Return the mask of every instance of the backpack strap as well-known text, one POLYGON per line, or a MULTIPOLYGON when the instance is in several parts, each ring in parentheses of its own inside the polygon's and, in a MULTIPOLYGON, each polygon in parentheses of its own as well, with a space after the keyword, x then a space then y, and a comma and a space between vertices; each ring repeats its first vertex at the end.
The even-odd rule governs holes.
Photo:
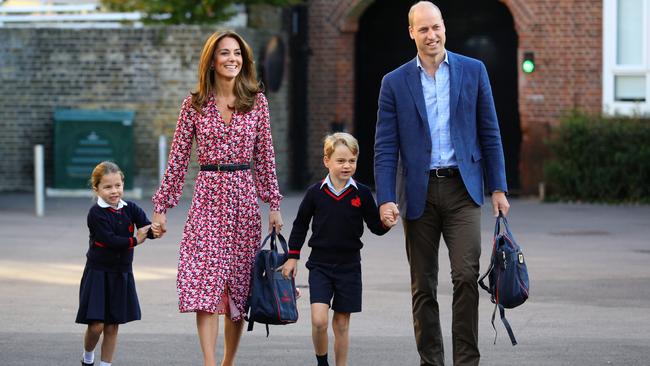
POLYGON ((271 232, 267 235, 258 248, 260 250, 265 247, 266 243, 270 240, 270 249, 277 252, 278 251, 276 243, 276 236, 284 252, 288 254, 288 246, 286 240, 280 233, 276 233, 275 228, 273 228, 271 232))
POLYGON ((491 292, 490 288, 486 285, 485 286, 484 280, 492 271, 494 267, 495 260, 494 255, 491 259, 490 264, 486 272, 479 278, 478 282, 481 288, 482 288, 486 291, 491 294, 491 292))
POLYGON ((499 309, 500 317, 507 331, 509 337, 513 346, 517 345, 517 342, 511 327, 509 323, 505 317, 505 311, 504 307, 500 304, 495 304, 495 306, 492 314, 491 321, 493 328, 495 332, 494 344, 496 344, 497 332, 496 328, 494 324, 497 307, 499 309))
MULTIPOLYGON (((248 324, 247 331, 252 331, 254 326, 254 321, 248 321, 248 324)), ((266 336, 268 339, 269 335, 269 325, 267 324, 265 324, 266 328, 266 336)))

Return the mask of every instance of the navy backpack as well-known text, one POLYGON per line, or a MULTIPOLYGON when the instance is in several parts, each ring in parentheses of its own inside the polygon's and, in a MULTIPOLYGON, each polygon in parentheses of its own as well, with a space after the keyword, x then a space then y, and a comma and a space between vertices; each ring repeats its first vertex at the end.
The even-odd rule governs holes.
POLYGON ((487 272, 479 280, 479 285, 491 295, 491 301, 495 306, 491 319, 492 325, 496 332, 494 324, 496 310, 499 309, 501 319, 507 331, 513 346, 517 344, 514 334, 505 316, 505 308, 514 308, 524 303, 529 295, 529 278, 526 264, 522 250, 516 242, 509 228, 506 218, 499 212, 495 226, 493 246, 491 261, 487 272), (485 276, 489 281, 489 287, 484 284, 485 276))
POLYGON ((267 338, 269 334, 269 325, 277 325, 295 323, 298 318, 294 278, 284 279, 280 267, 286 262, 288 250, 286 241, 282 235, 276 233, 274 229, 264 240, 256 253, 251 276, 251 291, 248 299, 245 319, 248 321, 248 331, 252 331, 255 322, 266 324, 267 338), (276 243, 276 236, 283 249, 284 253, 279 252, 276 243), (267 241, 270 241, 270 249, 264 249, 267 241))

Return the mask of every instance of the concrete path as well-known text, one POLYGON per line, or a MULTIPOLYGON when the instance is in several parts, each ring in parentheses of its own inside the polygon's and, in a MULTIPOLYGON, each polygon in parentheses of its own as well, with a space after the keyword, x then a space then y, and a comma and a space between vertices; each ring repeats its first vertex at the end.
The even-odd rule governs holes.
MULTIPOLYGON (((499 334, 494 346, 494 332, 489 321, 493 308, 486 293, 481 291, 480 314, 480 346, 483 365, 529 365, 533 366, 582 365, 650 365, 650 206, 617 206, 574 204, 541 204, 535 201, 514 199, 509 220, 515 236, 526 254, 531 278, 531 298, 522 307, 506 312, 520 345, 512 347, 500 322, 495 323, 499 334)), ((0 365, 79 365, 83 327, 74 323, 78 298, 78 284, 84 264, 87 232, 85 219, 90 199, 48 199, 45 219, 33 216, 33 198, 25 194, 1 194, 0 202, 0 365)), ((147 242, 136 250, 135 273, 144 319, 121 327, 114 365, 201 365, 201 359, 193 315, 177 313, 175 282, 178 245, 189 202, 184 201, 169 213, 169 234, 163 239, 147 242)), ((410 307, 408 266, 405 258, 402 227, 398 226, 382 238, 366 233, 363 248, 364 312, 352 316, 350 365, 372 366, 419 365, 419 359, 414 345, 410 307)), ((294 325, 271 327, 271 337, 266 338, 263 326, 243 335, 237 365, 315 365, 310 336, 308 289, 304 289, 300 302, 300 321, 294 325)), ((439 291, 447 364, 451 364, 450 323, 451 288, 446 248, 442 247, 439 291)), ((483 211, 483 245, 482 270, 488 266, 493 221, 487 205, 483 211)), ((291 193, 282 203, 287 236, 301 197, 291 193)), ((307 270, 302 262, 297 283, 305 287, 307 270)), ((139 203, 151 213, 151 204, 145 200, 139 203)))

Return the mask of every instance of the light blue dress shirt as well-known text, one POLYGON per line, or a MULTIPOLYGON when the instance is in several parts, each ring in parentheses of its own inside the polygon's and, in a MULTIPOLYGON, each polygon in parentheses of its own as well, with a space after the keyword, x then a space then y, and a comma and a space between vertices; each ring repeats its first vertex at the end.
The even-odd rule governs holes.
POLYGON ((419 56, 416 57, 424 96, 432 144, 430 169, 446 167, 457 166, 454 149, 452 144, 450 130, 450 88, 449 65, 448 56, 445 51, 445 58, 438 68, 434 77, 430 76, 422 66, 419 56))
POLYGON ((321 188, 325 185, 327 185, 330 191, 336 195, 336 196, 340 196, 343 192, 345 192, 348 187, 352 185, 353 186, 358 189, 356 183, 353 178, 350 178, 344 187, 339 191, 337 191, 332 182, 328 174, 324 180, 323 181, 320 187, 321 188))

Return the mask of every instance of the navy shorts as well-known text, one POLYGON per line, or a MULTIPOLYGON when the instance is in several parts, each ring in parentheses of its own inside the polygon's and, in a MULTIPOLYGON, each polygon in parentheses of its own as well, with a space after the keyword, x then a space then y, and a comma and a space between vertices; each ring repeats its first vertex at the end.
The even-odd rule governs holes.
POLYGON ((348 313, 361 312, 362 296, 362 283, 361 262, 339 264, 317 263, 310 260, 305 264, 309 271, 310 303, 321 303, 328 304, 334 311, 342 313, 348 313))

